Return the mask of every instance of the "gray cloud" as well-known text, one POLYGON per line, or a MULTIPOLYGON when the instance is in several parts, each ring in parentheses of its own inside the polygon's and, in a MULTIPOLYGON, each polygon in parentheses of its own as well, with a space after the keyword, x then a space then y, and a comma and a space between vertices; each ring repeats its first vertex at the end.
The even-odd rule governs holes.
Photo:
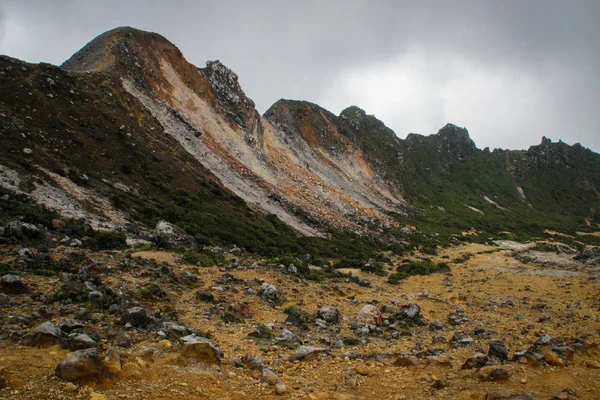
POLYGON ((357 0, 288 2, 280 1, 172 1, 152 0, 108 1, 68 0, 0 0, 0 52, 32 62, 44 61, 59 64, 99 33, 117 26, 128 25, 161 33, 179 47, 190 62, 200 66, 208 59, 219 59, 238 73, 242 86, 262 112, 281 97, 314 101, 336 113, 352 103, 379 117, 402 138, 409 132, 432 133, 448 121, 467 127, 479 147, 525 148, 538 142, 543 135, 600 150, 600 114, 596 110, 600 102, 600 52, 597 40, 600 35, 600 2, 591 0, 555 1, 549 0, 361 1, 357 0))

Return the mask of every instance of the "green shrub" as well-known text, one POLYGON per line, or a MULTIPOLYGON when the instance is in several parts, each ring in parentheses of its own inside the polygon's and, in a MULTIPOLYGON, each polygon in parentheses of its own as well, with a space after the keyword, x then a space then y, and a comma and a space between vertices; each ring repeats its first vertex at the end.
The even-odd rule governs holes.
POLYGON ((126 249, 126 235, 120 232, 106 231, 97 231, 94 236, 91 240, 91 247, 92 247, 98 250, 107 250, 126 249))
POLYGON ((450 270, 446 263, 434 263, 424 260, 419 261, 412 261, 408 263, 404 263, 397 267, 397 271, 388 277, 388 283, 395 284, 399 283, 402 280, 414 275, 428 275, 434 273, 446 272, 450 270))

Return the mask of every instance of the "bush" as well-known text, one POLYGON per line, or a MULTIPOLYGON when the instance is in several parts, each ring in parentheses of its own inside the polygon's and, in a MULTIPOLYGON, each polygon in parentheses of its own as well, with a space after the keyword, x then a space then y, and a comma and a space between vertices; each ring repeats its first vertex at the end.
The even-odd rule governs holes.
POLYGON ((119 232, 107 231, 96 231, 90 246, 98 250, 105 250, 122 249, 126 248, 126 238, 125 234, 119 232))
POLYGON ((388 283, 395 284, 399 283, 402 280, 414 275, 428 275, 434 273, 446 272, 450 270, 446 263, 438 263, 438 264, 423 260, 424 261, 412 261, 408 263, 404 263, 397 267, 397 272, 392 274, 388 278, 388 283))

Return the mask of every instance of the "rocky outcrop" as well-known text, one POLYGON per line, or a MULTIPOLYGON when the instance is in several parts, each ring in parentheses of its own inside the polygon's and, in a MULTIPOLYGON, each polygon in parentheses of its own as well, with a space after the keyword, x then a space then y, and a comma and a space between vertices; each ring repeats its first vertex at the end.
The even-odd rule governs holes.
POLYGON ((195 239, 177 226, 168 222, 163 220, 158 222, 152 234, 152 241, 158 246, 166 249, 185 250, 198 250, 198 246, 195 239))
POLYGON ((218 60, 214 61, 207 61, 206 68, 199 70, 208 80, 214 92, 217 102, 218 110, 241 128, 249 132, 253 132, 257 129, 261 134, 263 129, 259 114, 255 108, 255 103, 245 95, 238 81, 238 76, 218 60))

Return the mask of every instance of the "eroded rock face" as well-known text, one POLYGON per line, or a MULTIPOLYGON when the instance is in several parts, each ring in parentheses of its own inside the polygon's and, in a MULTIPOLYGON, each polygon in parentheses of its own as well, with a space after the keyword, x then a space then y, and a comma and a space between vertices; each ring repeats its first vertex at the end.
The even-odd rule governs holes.
POLYGON ((90 348, 92 349, 79 350, 72 353, 66 358, 60 362, 56 368, 55 373, 59 378, 68 381, 77 381, 96 377, 106 372, 106 367, 103 362, 96 348, 90 348))
POLYGON ((260 116, 255 109, 255 103, 245 95, 239 84, 237 75, 218 60, 206 62, 207 67, 199 70, 208 80, 211 85, 219 104, 219 110, 234 121, 239 126, 243 129, 253 131, 256 124, 262 128, 260 124, 260 116))
POLYGON ((166 221, 162 220, 157 223, 157 224, 152 234, 152 240, 156 245, 167 249, 184 250, 198 250, 198 246, 195 239, 180 228, 166 221))

